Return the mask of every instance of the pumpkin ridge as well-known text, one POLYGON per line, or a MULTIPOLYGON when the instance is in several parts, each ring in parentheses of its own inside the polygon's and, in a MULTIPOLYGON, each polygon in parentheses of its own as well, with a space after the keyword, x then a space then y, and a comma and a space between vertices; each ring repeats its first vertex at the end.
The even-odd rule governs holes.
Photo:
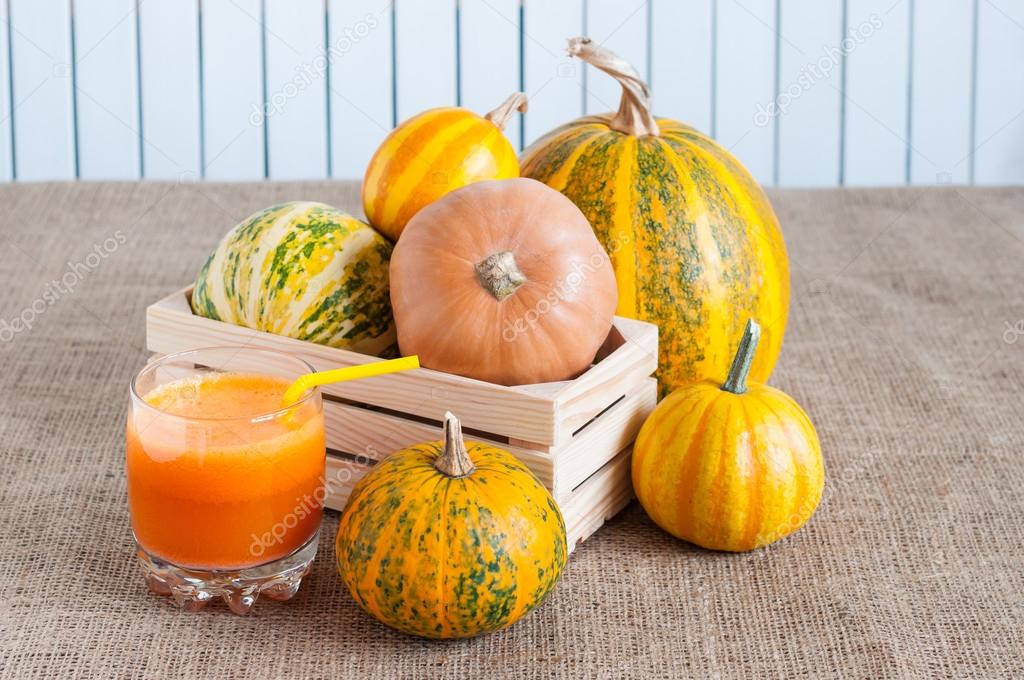
POLYGON ((631 209, 637 198, 633 189, 633 170, 638 160, 638 139, 627 135, 617 147, 618 156, 611 197, 613 207, 611 222, 607 227, 609 247, 615 252, 611 256, 619 293, 617 314, 631 318, 637 317, 637 285, 638 259, 636 237, 634 232, 635 226, 631 209))
POLYGON ((397 127, 386 137, 369 162, 364 179, 363 196, 367 215, 378 214, 383 209, 388 187, 386 180, 399 170, 405 157, 415 155, 430 141, 430 136, 439 129, 464 117, 468 112, 458 109, 435 108, 418 114, 397 127), (375 196, 370 204, 365 200, 371 195, 375 196), (367 190, 373 190, 372 194, 367 190))
MULTIPOLYGON (((420 500, 415 494, 401 494, 402 489, 391 486, 381 488, 385 497, 381 499, 370 498, 371 504, 378 509, 382 506, 389 508, 387 521, 377 526, 373 539, 364 538, 361 530, 360 539, 373 546, 370 556, 365 565, 361 580, 364 585, 361 592, 375 592, 377 597, 369 601, 373 608, 371 613, 379 617, 389 608, 389 597, 387 593, 371 587, 371 584, 378 586, 383 582, 382 575, 386 573, 385 566, 391 563, 390 546, 381 542, 377 537, 394 535, 397 525, 407 517, 406 512, 420 500)), ((401 466, 406 474, 413 470, 401 466)))
MULTIPOLYGON (((729 287, 732 293, 729 307, 734 310, 750 309, 757 311, 748 315, 760 318, 782 318, 784 327, 785 311, 789 298, 788 269, 785 265, 785 253, 778 253, 772 246, 768 231, 778 231, 777 220, 773 212, 767 212, 764 218, 760 217, 761 211, 755 206, 760 200, 750 192, 760 190, 741 182, 728 172, 722 159, 700 145, 684 144, 684 148, 707 167, 717 185, 721 200, 731 203, 730 217, 726 218, 727 222, 739 224, 740 228, 733 231, 746 242, 746 249, 756 256, 751 260, 744 257, 740 260, 756 262, 760 268, 759 272, 749 270, 729 287), (748 292, 759 277, 769 281, 779 281, 779 299, 777 305, 775 296, 758 293, 747 303, 748 292)), ((777 360, 782 342, 782 333, 772 325, 764 325, 760 343, 762 348, 755 359, 750 375, 752 380, 762 382, 768 378, 777 360)), ((734 317, 732 335, 742 327, 739 318, 734 317)), ((737 241, 733 248, 743 248, 743 241, 737 241)), ((669 142, 675 149, 679 143, 669 138, 669 142)))
POLYGON ((697 500, 695 495, 701 463, 699 452, 710 419, 712 407, 721 395, 715 394, 706 401, 701 397, 702 412, 699 417, 696 428, 687 447, 681 468, 681 479, 677 480, 676 495, 679 501, 677 508, 678 515, 673 522, 667 520, 665 528, 677 536, 688 540, 694 523, 697 500))
POLYGON ((705 443, 703 447, 706 452, 715 451, 717 456, 715 469, 709 480, 708 493, 697 495, 705 499, 705 504, 700 515, 707 518, 707 523, 717 538, 717 542, 722 545, 728 545, 731 531, 726 514, 727 501, 734 490, 734 485, 729 485, 729 472, 735 463, 735 458, 730 456, 732 439, 739 435, 730 427, 731 419, 736 407, 733 399, 723 396, 727 400, 723 406, 721 415, 711 406, 708 410, 712 413, 712 417, 720 417, 723 424, 720 430, 713 428, 704 430, 705 443))
MULTIPOLYGON (((799 509, 797 499, 804 498, 806 494, 806 484, 800 472, 801 468, 801 457, 799 453, 803 447, 797 446, 798 442, 793 438, 785 418, 762 398, 758 397, 758 403, 762 409, 773 416, 778 423, 791 456, 791 464, 793 472, 794 488, 792 494, 786 493, 780 505, 784 508, 782 522, 790 521, 793 512, 799 509)), ((768 540, 773 540, 769 534, 768 540)))
POLYGON ((681 356, 697 364, 708 360, 706 352, 718 343, 712 334, 713 322, 708 306, 714 307, 715 298, 704 289, 709 286, 706 262, 707 239, 701 239, 702 224, 708 211, 693 180, 685 170, 666 140, 651 137, 652 143, 638 157, 638 213, 634 220, 640 225, 636 232, 644 247, 639 250, 647 256, 641 263, 642 276, 638 282, 638 309, 643 311, 642 317, 659 324, 659 375, 665 390, 665 383, 698 377, 698 372, 691 370, 680 376, 681 356), (665 222, 657 223, 651 194, 658 196, 665 222), (673 322, 682 316, 688 321, 681 326, 673 322), (679 187, 678 192, 671 192, 666 187, 679 187), (679 257, 667 257, 668 253, 679 253, 679 257))
MULTIPOLYGON (((759 543, 758 538, 763 532, 763 510, 762 487, 766 476, 766 468, 763 455, 753 438, 748 437, 750 470, 746 484, 747 501, 746 531, 742 532, 740 539, 741 544, 746 548, 756 547, 759 543)), ((748 432, 753 432, 755 428, 746 399, 741 399, 739 405, 743 422, 748 432)))
MULTIPOLYGON (((533 502, 514 503, 517 512, 536 522, 542 522, 547 528, 552 522, 551 518, 557 520, 558 532, 551 537, 555 539, 550 547, 555 557, 557 569, 550 573, 546 572, 536 577, 536 585, 530 592, 530 598, 516 598, 515 609, 510 616, 515 620, 528 613, 541 604, 550 593, 565 562, 565 543, 556 539, 565 534, 564 520, 558 507, 552 508, 550 494, 546 492, 534 474, 515 457, 501 452, 502 456, 491 456, 491 462, 501 465, 492 469, 495 473, 495 478, 503 481, 513 492, 505 495, 512 497, 519 496, 533 502), (535 514, 540 505, 535 497, 536 490, 542 490, 548 501, 549 510, 542 514, 535 514), (533 489, 527 488, 518 477, 528 476, 534 483, 533 489)), ((479 486, 481 497, 488 499, 488 507, 494 504, 492 489, 474 479, 479 486)), ((523 587, 521 579, 529 574, 521 574, 516 570, 516 592, 523 587)))
MULTIPOLYGON (((528 603, 523 603, 516 594, 519 589, 519 569, 505 556, 505 568, 510 574, 511 585, 503 602, 507 604, 511 602, 511 610, 505 612, 505 616, 497 620, 491 615, 487 623, 496 630, 504 627, 510 623, 509 619, 516 620, 532 609, 528 603)), ((485 507, 495 507, 495 503, 488 487, 478 479, 472 479, 471 482, 474 486, 477 496, 487 501, 485 507)), ((525 499, 533 500, 531 495, 517 488, 522 494, 525 499)), ((491 546, 495 551, 495 562, 500 557, 491 541, 491 546)), ((477 506, 478 514, 478 520, 483 526, 479 512, 481 508, 478 502, 477 506)), ((529 507, 534 504, 524 502, 523 505, 529 507)))
POLYGON ((414 154, 410 148, 407 155, 400 156, 396 154, 389 159, 389 163, 395 163, 395 169, 385 176, 393 177, 392 183, 378 191, 374 209, 376 220, 381 224, 388 224, 396 220, 409 203, 426 195, 432 195, 431 189, 436 188, 436 183, 427 179, 435 170, 440 159, 456 152, 455 146, 463 135, 479 123, 475 115, 463 110, 460 116, 445 125, 438 124, 419 131, 425 141, 417 148, 414 154))
MULTIPOLYGON (((654 411, 645 423, 635 443, 634 452, 634 483, 638 497, 661 498, 672 492, 671 475, 667 474, 663 476, 650 472, 662 468, 662 451, 670 448, 676 440, 679 427, 683 421, 688 421, 703 405, 703 396, 699 391, 692 391, 667 404, 660 412, 654 411), (663 436, 659 431, 670 417, 678 420, 668 436, 663 436)), ((680 471, 685 457, 679 463, 680 471)), ((657 505, 663 506, 664 500, 657 505)), ((670 397, 661 403, 667 403, 670 397)))
MULTIPOLYGON (((409 193, 395 198, 398 208, 396 214, 387 217, 401 224, 407 224, 414 214, 437 198, 438 178, 445 186, 458 186, 467 184, 479 178, 467 172, 465 162, 476 149, 483 147, 490 149, 494 146, 494 141, 506 139, 501 131, 492 125, 482 125, 476 120, 471 118, 462 122, 462 128, 454 123, 449 129, 434 134, 431 144, 413 158, 418 161, 423 160, 427 150, 436 145, 438 152, 422 166, 423 173, 410 182, 409 193), (461 158, 453 175, 433 172, 438 157, 448 159, 461 158), (440 177, 427 177, 431 173, 440 177)), ((490 173, 482 173, 488 177, 493 175, 497 168, 493 168, 490 173)), ((407 167, 404 174, 409 175, 411 171, 407 167)))
POLYGON ((371 206, 366 199, 371 195, 365 190, 379 186, 393 156, 393 152, 401 147, 402 143, 420 127, 421 119, 437 117, 435 115, 445 109, 441 107, 424 111, 409 118, 404 123, 397 126, 388 133, 368 163, 364 174, 362 196, 365 212, 369 215, 371 206), (390 156, 387 162, 375 162, 379 156, 383 156, 386 147, 390 156))

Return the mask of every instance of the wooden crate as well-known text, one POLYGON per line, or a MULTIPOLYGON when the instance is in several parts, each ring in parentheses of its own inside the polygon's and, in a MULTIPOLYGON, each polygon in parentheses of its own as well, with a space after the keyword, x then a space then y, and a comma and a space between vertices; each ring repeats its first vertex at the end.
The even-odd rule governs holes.
MULTIPOLYGON (((440 439, 442 414, 449 410, 461 419, 467 438, 498 444, 521 459, 552 492, 565 514, 571 547, 591 534, 628 502, 632 495, 629 477, 629 454, 637 432, 656 402, 656 381, 650 377, 657 365, 657 328, 647 323, 618 317, 593 366, 577 378, 561 382, 507 387, 427 369, 421 369, 323 387, 324 409, 328 450, 327 507, 341 509, 352 486, 373 464, 393 451, 415 443, 440 439)), ((188 305, 192 287, 174 293, 147 309, 147 346, 153 353, 164 354, 217 345, 240 345, 277 349, 299 356, 320 370, 377 361, 374 357, 288 338, 195 316, 188 305)))

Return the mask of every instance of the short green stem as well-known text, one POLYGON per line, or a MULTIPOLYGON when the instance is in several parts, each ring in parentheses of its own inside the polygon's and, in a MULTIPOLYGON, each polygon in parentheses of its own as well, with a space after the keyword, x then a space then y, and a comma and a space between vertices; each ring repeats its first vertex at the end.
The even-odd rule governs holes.
POLYGON ((760 336, 760 326, 751 318, 747 323, 744 333, 732 363, 728 376, 720 389, 736 394, 744 394, 747 390, 746 382, 753 361, 760 336))

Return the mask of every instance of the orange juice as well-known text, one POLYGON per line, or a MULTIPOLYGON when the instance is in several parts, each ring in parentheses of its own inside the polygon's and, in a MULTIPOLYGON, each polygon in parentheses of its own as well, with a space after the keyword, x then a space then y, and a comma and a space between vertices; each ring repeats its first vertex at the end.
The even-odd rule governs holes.
POLYGON ((129 502, 134 535, 144 551, 175 565, 197 569, 222 570, 239 569, 267 563, 289 555, 309 541, 319 528, 322 510, 325 445, 323 419, 319 399, 305 399, 283 412, 280 402, 291 381, 281 377, 251 373, 206 373, 166 382, 137 397, 144 403, 134 403, 128 417, 126 456, 129 502))

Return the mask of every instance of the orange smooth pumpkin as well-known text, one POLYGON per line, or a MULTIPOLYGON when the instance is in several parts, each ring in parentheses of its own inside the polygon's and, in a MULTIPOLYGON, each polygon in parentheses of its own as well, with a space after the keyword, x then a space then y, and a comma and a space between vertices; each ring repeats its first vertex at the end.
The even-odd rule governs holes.
POLYGON ((460 188, 422 209, 412 218, 395 248, 390 265, 391 298, 400 348, 404 355, 417 354, 425 367, 505 385, 547 382, 572 378, 586 369, 609 332, 617 302, 617 288, 610 260, 581 211, 560 193, 533 179, 518 178, 479 182, 460 188))

